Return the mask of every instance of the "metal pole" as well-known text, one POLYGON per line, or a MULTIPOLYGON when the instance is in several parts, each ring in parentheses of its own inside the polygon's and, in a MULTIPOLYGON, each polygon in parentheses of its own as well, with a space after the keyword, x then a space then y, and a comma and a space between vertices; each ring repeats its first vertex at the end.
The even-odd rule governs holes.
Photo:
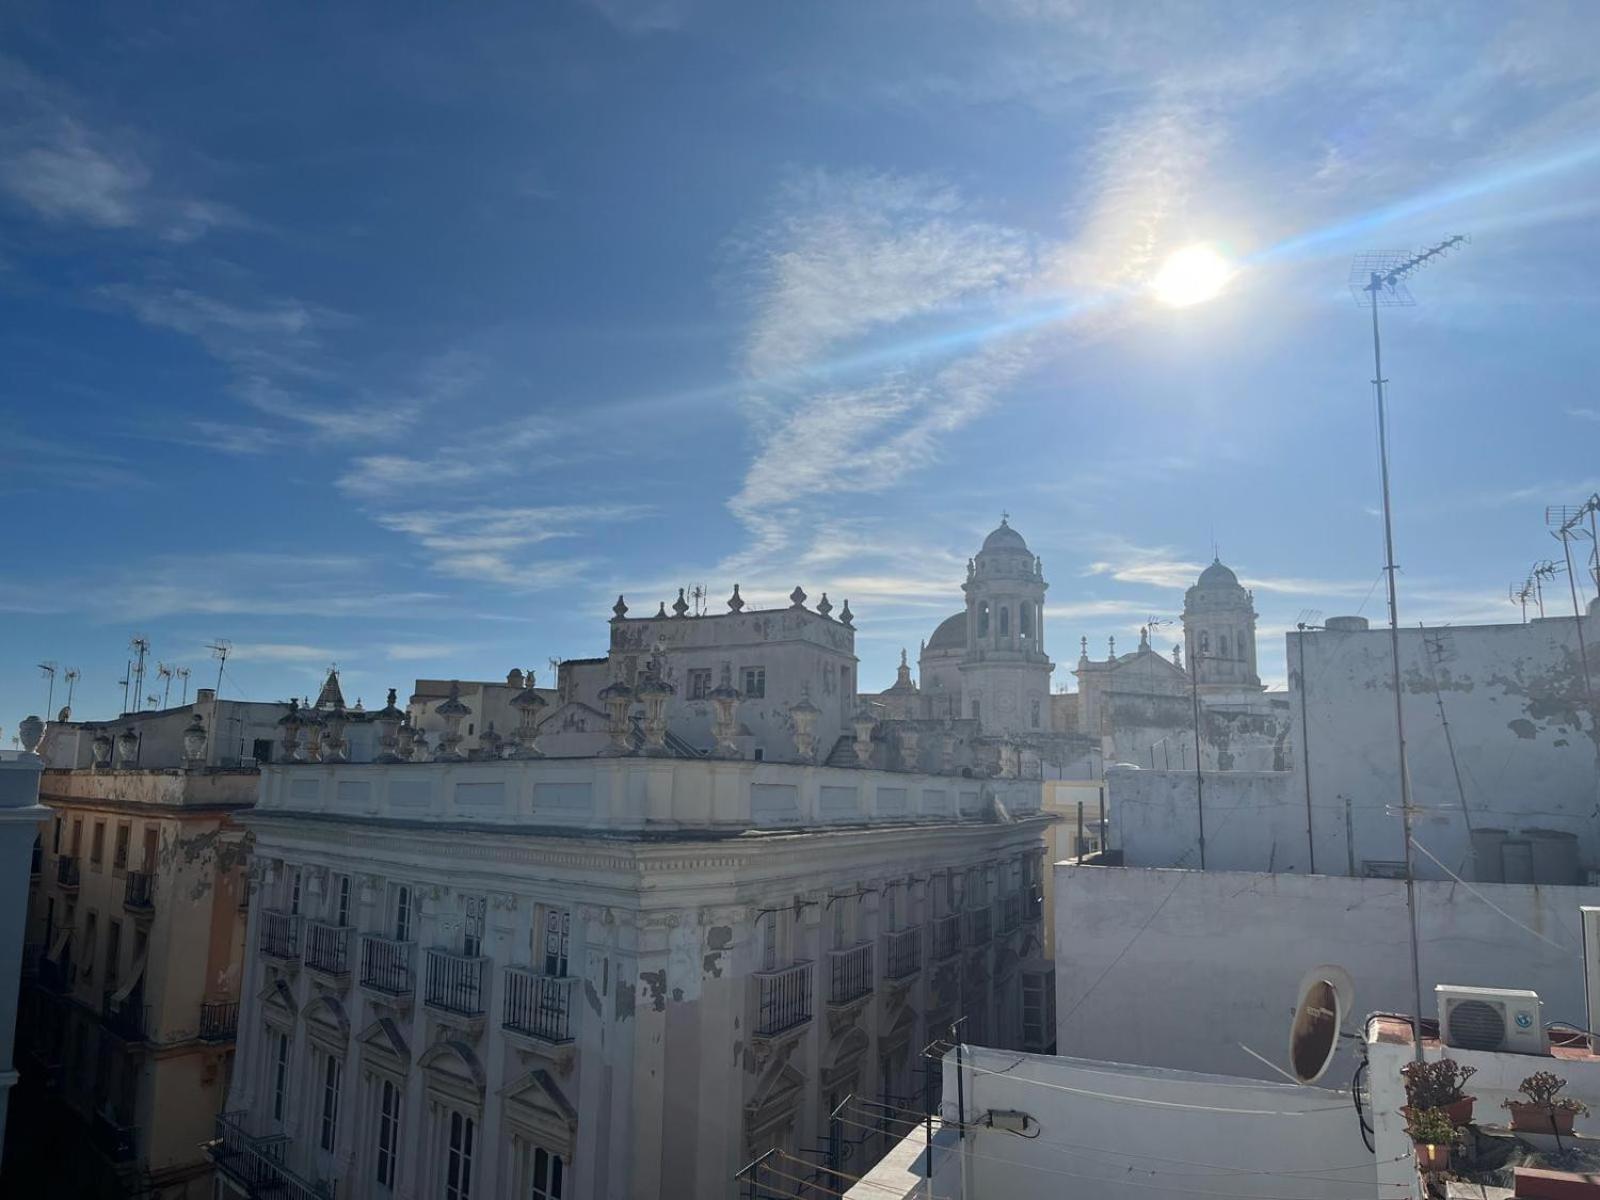
POLYGON ((1572 600, 1586 696, 1592 709, 1593 705, 1593 695, 1587 658, 1585 640, 1583 629, 1583 615, 1578 599, 1570 549, 1569 531, 1563 525, 1560 535, 1566 561, 1572 600))
POLYGON ((1297 643, 1299 664, 1302 736, 1301 755, 1304 776, 1309 864, 1309 873, 1316 874, 1313 813, 1308 741, 1307 704, 1307 682, 1304 659, 1304 637, 1307 629, 1304 623, 1299 623, 1297 643))
POLYGON ((965 1106, 962 1047, 958 1028, 967 1018, 963 1016, 952 1022, 950 1029, 956 1055, 958 1104, 958 1138, 965 1140, 965 1106))
POLYGON ((1344 796, 1346 838, 1348 865, 1348 875, 1353 878, 1356 874, 1355 863, 1355 852, 1353 836, 1353 823, 1352 802, 1350 796, 1344 796))
POLYGON ((1206 870, 1206 848, 1203 806, 1203 778, 1200 727, 1200 707, 1198 701, 1198 672, 1203 656, 1198 650, 1190 656, 1190 670, 1194 725, 1194 745, 1196 752, 1195 774, 1196 778, 1199 863, 1201 871, 1206 870))
POLYGON ((924 1067, 925 1149, 925 1166, 926 1196, 931 1200, 933 1195, 933 1177, 934 1169, 932 1147, 933 1131, 933 1080, 931 1068, 924 1067))
POLYGON ((1075 847, 1073 858, 1081 857, 1084 853, 1083 830, 1083 802, 1081 798, 1077 803, 1077 827, 1075 847))
POLYGON ((1422 1027, 1422 993, 1412 838, 1412 815, 1403 713, 1397 595, 1387 441, 1386 410, 1378 315, 1378 297, 1383 277, 1373 273, 1370 283, 1376 397, 1384 525, 1392 678, 1396 725, 1410 953, 1414 999, 1412 1017, 1413 1048, 1416 1061, 1423 1060, 1422 1027))

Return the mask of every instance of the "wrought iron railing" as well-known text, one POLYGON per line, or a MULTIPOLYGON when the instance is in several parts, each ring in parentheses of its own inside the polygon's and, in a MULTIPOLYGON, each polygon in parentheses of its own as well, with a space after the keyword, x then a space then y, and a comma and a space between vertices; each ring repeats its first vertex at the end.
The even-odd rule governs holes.
POLYGON ((530 969, 518 967, 507 967, 504 972, 505 992, 502 1024, 507 1029, 551 1042, 559 1043, 571 1041, 572 998, 576 977, 561 977, 542 975, 530 969))
POLYGON ((1018 894, 1003 896, 1001 903, 1001 932, 1008 934, 1015 931, 1021 923, 1022 905, 1022 897, 1018 894))
POLYGON ((79 886, 80 865, 78 858, 73 856, 62 855, 57 857, 57 882, 60 887, 67 888, 75 888, 79 886))
POLYGON ((306 967, 324 974, 340 976, 349 973, 349 950, 351 927, 309 920, 306 924, 305 957, 306 967))
POLYGON ((992 909, 986 905, 980 908, 970 909, 961 914, 963 921, 964 945, 970 949, 984 948, 992 939, 993 918, 992 909))
POLYGON ((485 967, 487 959, 481 956, 470 956, 431 948, 428 952, 424 1000, 428 1005, 465 1016, 478 1016, 483 1014, 485 967))
POLYGON ((244 1188, 246 1195, 253 1197, 271 1197, 275 1200, 332 1200, 334 1193, 333 1185, 313 1183, 287 1166, 284 1161, 284 1152, 289 1140, 285 1135, 253 1136, 246 1131, 244 1113, 223 1113, 216 1118, 216 1138, 208 1148, 212 1160, 225 1175, 244 1188))
POLYGON ((102 1008, 102 1022, 106 1029, 125 1042, 143 1042, 147 1035, 148 1008, 143 1002, 142 988, 137 988, 130 995, 118 1001, 112 991, 104 992, 102 1008))
POLYGON ((239 1003, 235 1001, 202 1002, 200 1012, 199 1035, 203 1041, 226 1041, 235 1039, 237 1030, 239 1011, 239 1003))
POLYGON ((415 943, 398 941, 370 934, 363 936, 361 982, 363 986, 395 996, 410 995, 415 988, 414 967, 415 943))
POLYGON ((921 967, 922 930, 919 925, 907 929, 890 932, 884 936, 884 973, 886 978, 892 980, 904 979, 916 973, 921 967))
POLYGON ((955 955, 960 949, 960 913, 935 918, 932 929, 932 958, 936 961, 947 959, 955 955))
POLYGON ((829 952, 829 986, 828 999, 830 1004, 846 1004, 869 993, 873 986, 873 943, 861 942, 854 946, 829 952))
POLYGON ((759 1036, 772 1036, 794 1028, 810 1020, 812 1015, 812 962, 806 961, 782 969, 753 973, 757 989, 757 1015, 754 1033, 759 1036))
POLYGON ((1023 922, 1032 922, 1043 921, 1043 888, 1041 883, 1029 884, 1026 890, 1022 916, 1023 922))
POLYGON ((262 913, 260 932, 260 949, 262 953, 279 959, 294 960, 300 957, 301 916, 274 910, 267 910, 262 913))
POLYGON ((151 873, 143 871, 128 871, 125 877, 124 902, 126 908, 141 911, 153 910, 154 877, 151 873))

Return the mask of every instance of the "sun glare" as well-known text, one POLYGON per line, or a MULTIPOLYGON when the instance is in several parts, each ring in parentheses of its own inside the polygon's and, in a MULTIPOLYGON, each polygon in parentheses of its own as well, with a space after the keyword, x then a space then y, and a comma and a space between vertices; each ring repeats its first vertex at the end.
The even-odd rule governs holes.
POLYGON ((1174 307, 1183 307, 1209 300, 1218 294, 1235 273, 1228 261, 1210 245, 1198 244, 1175 252, 1166 260, 1152 283, 1154 294, 1162 303, 1174 307))

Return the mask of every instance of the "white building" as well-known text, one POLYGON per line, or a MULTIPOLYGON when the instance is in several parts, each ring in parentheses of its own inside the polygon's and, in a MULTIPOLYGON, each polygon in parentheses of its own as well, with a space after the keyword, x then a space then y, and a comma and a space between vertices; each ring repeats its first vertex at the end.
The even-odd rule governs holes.
POLYGON ((9 1096, 17 1078, 12 1051, 22 965, 30 881, 37 869, 29 866, 35 852, 39 823, 48 813, 38 802, 39 777, 43 765, 33 753, 0 751, 0 880, 5 880, 0 901, 0 1140, 5 1132, 9 1096))
POLYGON ((920 1111, 919 1048, 956 1017, 998 1045, 1022 1045, 1026 990, 1036 1042, 1051 1035, 1038 1019, 1049 970, 1040 958, 1041 783, 1012 773, 977 778, 961 745, 886 734, 857 708, 852 625, 797 589, 790 608, 750 613, 735 592, 726 615, 630 617, 619 598, 606 659, 563 662, 555 705, 528 687, 509 702, 519 716, 512 742, 462 750, 471 707, 459 686, 429 708, 443 723, 429 758, 397 709, 375 714, 377 761, 317 762, 293 725, 285 727, 286 764, 265 767, 260 803, 247 817, 257 843, 235 1086, 212 1152, 231 1193, 252 1195, 269 1186, 308 1197, 325 1181, 346 1196, 593 1197, 733 1196, 738 1168, 774 1147, 799 1156, 827 1132, 827 1116, 845 1095, 866 1096, 894 1111, 920 1111))

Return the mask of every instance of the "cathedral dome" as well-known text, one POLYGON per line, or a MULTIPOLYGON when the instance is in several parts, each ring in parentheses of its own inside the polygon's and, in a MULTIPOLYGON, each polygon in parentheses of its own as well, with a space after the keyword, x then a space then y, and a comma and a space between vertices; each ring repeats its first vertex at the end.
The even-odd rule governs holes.
POLYGON ((1239 587, 1239 582, 1235 573, 1218 559, 1214 559, 1213 563, 1202 572, 1198 580, 1198 587, 1239 587))
POLYGON ((1010 527, 1006 518, 1002 518, 1001 524, 986 537, 982 547, 983 552, 998 550, 1015 550, 1027 552, 1028 548, 1024 539, 1016 530, 1010 527))
POLYGON ((967 613, 963 611, 955 614, 942 621, 926 644, 925 651, 957 649, 965 650, 967 643, 967 613))

